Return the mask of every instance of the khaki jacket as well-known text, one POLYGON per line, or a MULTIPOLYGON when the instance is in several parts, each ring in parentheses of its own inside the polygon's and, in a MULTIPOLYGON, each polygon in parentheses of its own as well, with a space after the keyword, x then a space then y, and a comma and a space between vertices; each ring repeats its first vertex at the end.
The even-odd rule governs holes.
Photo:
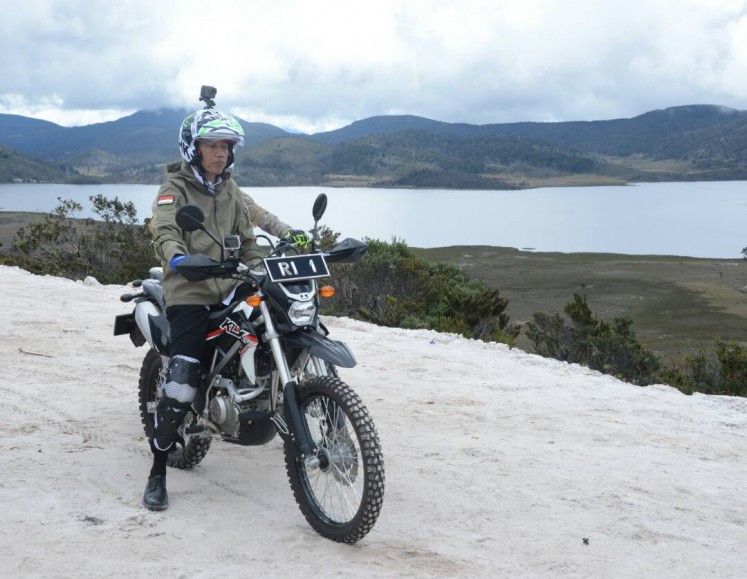
POLYGON ((205 212, 205 228, 217 239, 221 241, 225 235, 238 234, 241 239, 240 257, 242 262, 252 267, 257 266, 261 261, 247 207, 240 190, 228 173, 224 182, 216 186, 215 194, 211 193, 194 175, 191 168, 185 162, 167 165, 167 178, 158 193, 152 207, 152 217, 149 226, 153 234, 153 244, 156 257, 161 261, 164 273, 165 300, 168 305, 210 305, 220 303, 237 284, 236 280, 215 278, 199 282, 190 282, 172 270, 168 263, 174 255, 181 254, 187 255, 202 254, 220 260, 221 247, 207 236, 204 231, 183 232, 175 222, 176 209, 186 204, 196 204, 205 212))
POLYGON ((282 221, 275 215, 260 206, 246 193, 242 191, 242 195, 249 210, 250 218, 253 225, 260 228, 265 232, 278 238, 282 238, 293 228, 289 225, 282 221))

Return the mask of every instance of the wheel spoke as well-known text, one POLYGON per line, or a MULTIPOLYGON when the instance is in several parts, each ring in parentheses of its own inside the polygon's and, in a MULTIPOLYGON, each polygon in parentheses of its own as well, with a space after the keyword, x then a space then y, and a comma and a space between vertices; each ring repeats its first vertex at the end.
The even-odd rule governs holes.
POLYGON ((317 396, 306 405, 306 418, 311 432, 316 434, 316 441, 322 452, 328 457, 329 467, 307 474, 314 499, 327 518, 340 523, 345 523, 356 515, 363 500, 363 477, 358 476, 358 466, 363 458, 359 456, 356 443, 357 438, 344 411, 338 403, 326 396, 317 396))
POLYGON ((313 467, 298 459, 297 450, 292 441, 286 439, 286 464, 292 489, 304 515, 314 529, 324 536, 340 542, 353 543, 364 537, 373 527, 381 508, 384 490, 384 464, 376 430, 366 408, 355 392, 335 375, 307 376, 299 388, 302 412, 320 459, 313 467), (365 435, 365 447, 362 441, 365 435))

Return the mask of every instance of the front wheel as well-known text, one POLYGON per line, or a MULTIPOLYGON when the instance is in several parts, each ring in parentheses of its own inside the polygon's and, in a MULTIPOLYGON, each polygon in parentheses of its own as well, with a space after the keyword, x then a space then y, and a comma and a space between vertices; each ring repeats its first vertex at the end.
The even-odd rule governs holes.
POLYGON ((374 526, 383 503, 385 477, 383 457, 377 432, 368 411, 358 396, 350 387, 335 376, 313 377, 300 385, 299 392, 301 408, 312 437, 319 449, 319 467, 311 467, 298 457, 292 441, 285 440, 285 459, 290 484, 297 502, 306 519, 319 534, 334 541, 352 544, 363 538, 374 526))
MULTIPOLYGON (((153 429, 153 414, 150 410, 149 403, 157 403, 160 399, 161 390, 158 386, 163 386, 164 377, 162 357, 156 350, 150 349, 146 355, 141 368, 139 383, 139 405, 141 419, 146 436, 150 439, 153 429)), ((182 469, 189 469, 201 462, 209 450, 211 441, 209 438, 199 438, 195 436, 188 436, 184 431, 185 425, 190 423, 193 416, 190 409, 180 427, 179 432, 185 442, 184 447, 174 444, 168 456, 167 464, 172 467, 182 469)))

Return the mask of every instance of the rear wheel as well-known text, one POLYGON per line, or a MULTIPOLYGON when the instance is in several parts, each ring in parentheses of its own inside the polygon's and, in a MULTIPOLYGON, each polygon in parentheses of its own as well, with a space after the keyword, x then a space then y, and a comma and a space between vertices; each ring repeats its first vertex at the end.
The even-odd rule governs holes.
POLYGON ((311 434, 319 449, 319 467, 311 467, 298 457, 291 441, 285 440, 285 460, 290 484, 297 502, 306 519, 316 531, 325 537, 338 542, 353 543, 361 539, 373 528, 382 506, 385 480, 384 463, 377 432, 368 411, 358 396, 350 387, 335 376, 313 377, 299 387, 301 409, 311 434))
MULTIPOLYGON (((165 376, 162 372, 163 364, 161 355, 151 348, 146 355, 141 368, 139 383, 139 405, 141 419, 146 436, 150 439, 153 429, 153 415, 148 408, 148 402, 157 403, 160 399, 160 390, 158 386, 162 386, 165 376)), ((186 415, 180 427, 179 432, 185 443, 183 448, 175 444, 169 454, 167 464, 172 467, 182 469, 189 469, 201 462, 209 450, 211 442, 210 438, 199 438, 195 436, 186 436, 184 426, 190 424, 193 418, 193 413, 191 409, 186 415)))

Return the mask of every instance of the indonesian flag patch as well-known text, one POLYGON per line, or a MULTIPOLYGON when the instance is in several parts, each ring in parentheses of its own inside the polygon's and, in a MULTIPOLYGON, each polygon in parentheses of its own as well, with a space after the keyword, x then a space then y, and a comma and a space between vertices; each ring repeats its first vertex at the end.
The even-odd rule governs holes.
POLYGON ((163 195, 158 198, 157 203, 158 206, 173 204, 174 202, 175 197, 172 195, 163 195))

